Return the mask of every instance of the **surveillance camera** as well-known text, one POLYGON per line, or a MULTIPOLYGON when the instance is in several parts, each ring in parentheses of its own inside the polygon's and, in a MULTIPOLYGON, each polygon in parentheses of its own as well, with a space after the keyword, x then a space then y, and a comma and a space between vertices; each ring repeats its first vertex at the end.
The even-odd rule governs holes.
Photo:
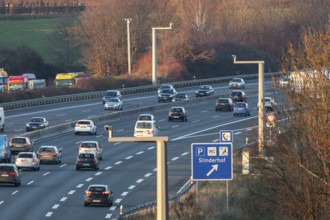
POLYGON ((232 55, 232 57, 235 61, 236 58, 236 55, 232 55))
POLYGON ((170 27, 174 26, 173 25, 173 23, 170 23, 170 27))
POLYGON ((104 125, 104 130, 107 131, 112 130, 112 127, 108 125, 104 125))

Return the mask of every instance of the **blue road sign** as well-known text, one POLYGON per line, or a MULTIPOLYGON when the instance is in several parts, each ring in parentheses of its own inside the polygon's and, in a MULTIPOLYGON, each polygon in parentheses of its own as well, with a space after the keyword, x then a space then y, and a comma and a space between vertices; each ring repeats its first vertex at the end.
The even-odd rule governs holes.
POLYGON ((232 143, 233 141, 233 131, 229 130, 220 130, 220 142, 223 143, 232 143))
POLYGON ((192 178, 194 180, 232 180, 233 176, 233 167, 232 160, 233 156, 232 147, 232 143, 193 143, 191 146, 191 150, 192 178))

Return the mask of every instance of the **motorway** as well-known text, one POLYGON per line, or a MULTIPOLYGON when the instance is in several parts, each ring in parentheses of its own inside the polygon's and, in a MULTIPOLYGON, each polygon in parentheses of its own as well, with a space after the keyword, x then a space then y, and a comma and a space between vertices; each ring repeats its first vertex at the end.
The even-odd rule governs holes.
MULTIPOLYGON (((0 185, 0 219, 25 219, 29 220, 42 219, 113 219, 118 216, 120 204, 126 210, 147 202, 156 200, 156 148, 154 143, 144 143, 140 142, 130 143, 122 142, 108 143, 108 133, 102 129, 105 124, 113 126, 113 136, 132 136, 137 114, 122 120, 105 121, 98 125, 98 132, 96 136, 86 135, 76 136, 71 132, 35 142, 35 151, 42 145, 55 145, 63 150, 62 164, 42 164, 39 171, 23 171, 22 186, 0 185), (75 164, 79 143, 85 140, 98 140, 104 148, 103 159, 100 164, 100 171, 88 170, 75 171, 75 164), (108 184, 114 192, 114 204, 111 208, 99 207, 83 207, 83 195, 88 185, 93 183, 108 184)), ((232 112, 216 112, 214 108, 215 99, 211 101, 201 102, 191 105, 177 104, 185 106, 189 113, 188 122, 167 122, 167 114, 169 107, 165 103, 163 109, 154 113, 160 127, 160 136, 168 136, 168 172, 169 194, 174 195, 191 177, 190 148, 192 143, 200 143, 219 142, 219 130, 234 130, 234 149, 244 146, 246 136, 255 141, 257 132, 257 82, 248 80, 246 91, 248 95, 248 101, 251 111, 251 117, 233 117, 232 112)), ((46 117, 51 125, 112 113, 104 110, 100 99, 35 107, 31 108, 6 111, 6 122, 5 133, 11 136, 25 132, 25 124, 32 116, 39 116, 46 117)), ((159 104, 155 93, 144 93, 124 96, 124 110, 131 109, 138 107, 159 104)), ((216 96, 222 94, 225 98, 231 93, 228 84, 219 84, 214 86, 216 96)), ((178 89, 179 92, 186 92, 192 98, 197 87, 178 89)), ((273 96, 273 91, 265 91, 264 96, 273 96)), ((270 82, 265 82, 265 89, 273 87, 270 82)))

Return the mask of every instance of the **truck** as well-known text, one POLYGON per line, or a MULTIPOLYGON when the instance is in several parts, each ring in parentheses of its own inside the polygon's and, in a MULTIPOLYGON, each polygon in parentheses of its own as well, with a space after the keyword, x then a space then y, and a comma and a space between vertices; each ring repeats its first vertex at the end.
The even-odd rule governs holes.
POLYGON ((72 73, 58 73, 57 75, 56 73, 55 84, 57 86, 67 86, 72 87, 75 83, 75 75, 72 73))
POLYGON ((46 80, 44 79, 37 79, 33 80, 29 80, 28 84, 28 88, 31 90, 34 89, 45 88, 46 86, 46 80))
POLYGON ((7 90, 8 74, 4 69, 5 68, 0 68, 0 92, 3 92, 7 90))
POLYGON ((23 91, 28 89, 28 78, 25 76, 10 76, 7 83, 8 91, 12 91, 19 90, 23 91))

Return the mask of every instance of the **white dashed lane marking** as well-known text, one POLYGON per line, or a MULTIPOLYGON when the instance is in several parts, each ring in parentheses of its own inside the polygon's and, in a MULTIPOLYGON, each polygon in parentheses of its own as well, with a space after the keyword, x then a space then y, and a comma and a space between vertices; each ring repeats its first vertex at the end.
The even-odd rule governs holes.
POLYGON ((44 216, 47 217, 51 217, 53 213, 54 212, 46 212, 48 213, 44 216))
POLYGON ((105 170, 108 170, 112 168, 112 166, 108 166, 110 167, 106 167, 105 170))
POLYGON ((13 192, 12 195, 14 195, 18 193, 20 191, 17 190, 13 192))
POLYGON ((98 172, 93 175, 98 176, 102 174, 104 172, 98 172))
POLYGON ((129 187, 127 188, 130 189, 130 190, 136 187, 134 186, 136 185, 132 185, 129 187))
POLYGON ((120 195, 124 197, 125 196, 129 193, 128 192, 124 192, 120 195))
POLYGON ((59 204, 55 204, 52 208, 53 209, 57 209, 60 205, 59 204))
POLYGON ((117 165, 118 165, 122 163, 122 161, 119 161, 114 164, 117 165))
POLYGON ((71 195, 75 193, 75 190, 72 190, 67 193, 70 195, 71 195))
POLYGON ((59 200, 62 202, 66 201, 67 199, 67 197, 63 197, 59 200))
POLYGON ((84 186, 84 184, 80 184, 75 187, 77 188, 82 188, 80 187, 84 186))
POLYGON ((152 175, 152 173, 148 173, 143 177, 148 177, 152 175))
POLYGON ((30 181, 30 182, 26 184, 29 185, 33 183, 35 181, 30 181))
POLYGON ((45 176, 49 174, 51 172, 47 172, 42 175, 45 176))
POLYGON ((88 182, 92 180, 94 178, 88 178, 84 181, 88 182))
POLYGON ((124 159, 128 160, 130 159, 133 158, 133 156, 129 156, 124 159))
POLYGON ((144 151, 140 151, 140 152, 135 153, 138 155, 139 155, 143 153, 144 153, 144 151))
POLYGON ((141 183, 143 180, 144 179, 139 179, 135 182, 137 183, 141 183))

